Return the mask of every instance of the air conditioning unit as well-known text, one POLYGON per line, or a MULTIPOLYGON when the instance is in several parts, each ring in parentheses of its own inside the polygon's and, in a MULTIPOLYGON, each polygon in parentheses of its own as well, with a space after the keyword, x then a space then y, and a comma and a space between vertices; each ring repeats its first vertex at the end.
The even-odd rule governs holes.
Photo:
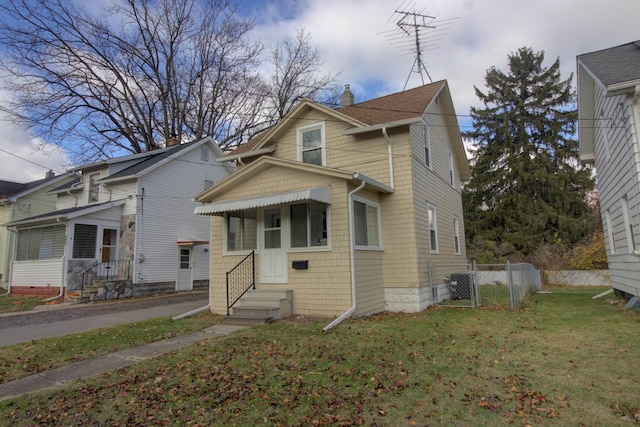
POLYGON ((450 275, 449 281, 447 285, 449 290, 451 299, 454 300, 461 300, 472 299, 473 279, 472 273, 454 273, 450 275))

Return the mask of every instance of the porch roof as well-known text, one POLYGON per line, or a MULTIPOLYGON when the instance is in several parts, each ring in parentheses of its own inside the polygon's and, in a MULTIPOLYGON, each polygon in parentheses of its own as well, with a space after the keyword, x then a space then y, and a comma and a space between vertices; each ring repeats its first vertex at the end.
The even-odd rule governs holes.
POLYGON ((12 226, 33 225, 44 223, 64 222, 75 218, 101 211, 114 207, 122 205, 126 202, 126 199, 119 199, 114 201, 60 210, 47 213, 23 219, 11 222, 3 225, 10 227, 12 226))
POLYGON ((289 203, 298 201, 311 200, 328 204, 331 204, 331 188, 327 186, 313 188, 279 193, 275 193, 254 197, 223 201, 196 207, 194 213, 197 215, 220 215, 226 212, 240 211, 255 208, 289 203))

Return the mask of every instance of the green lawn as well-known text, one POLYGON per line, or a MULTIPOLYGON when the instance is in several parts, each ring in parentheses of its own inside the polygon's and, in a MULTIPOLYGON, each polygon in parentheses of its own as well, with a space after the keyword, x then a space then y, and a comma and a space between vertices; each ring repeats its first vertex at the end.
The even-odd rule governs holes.
POLYGON ((602 291, 601 287, 588 289, 555 289, 549 294, 537 294, 522 310, 439 308, 413 314, 386 314, 358 320, 348 320, 327 333, 320 332, 328 321, 280 322, 262 327, 255 327, 224 338, 208 340, 170 354, 60 389, 0 403, 0 425, 191 425, 250 426, 254 425, 479 426, 511 425, 578 426, 640 425, 640 382, 634 377, 640 368, 640 314, 626 311, 620 301, 590 298, 602 291))
POLYGON ((0 299, 0 313, 6 313, 30 310, 39 305, 45 304, 43 302, 44 298, 39 296, 2 296, 0 299))

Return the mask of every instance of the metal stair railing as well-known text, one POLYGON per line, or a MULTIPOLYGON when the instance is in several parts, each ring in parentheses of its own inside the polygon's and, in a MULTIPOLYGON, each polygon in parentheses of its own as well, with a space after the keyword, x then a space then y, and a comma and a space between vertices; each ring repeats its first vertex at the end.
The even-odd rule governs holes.
POLYGON ((251 289, 256 289, 255 276, 255 251, 252 251, 232 269, 226 273, 227 308, 227 316, 230 316, 230 310, 238 301, 243 295, 251 289))

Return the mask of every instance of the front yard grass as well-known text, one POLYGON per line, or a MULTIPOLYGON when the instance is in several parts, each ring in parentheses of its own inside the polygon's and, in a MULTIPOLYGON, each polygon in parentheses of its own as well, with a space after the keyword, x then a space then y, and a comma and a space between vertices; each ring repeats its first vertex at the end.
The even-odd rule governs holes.
POLYGON ((222 318, 209 312, 205 312, 191 316, 180 321, 173 321, 169 318, 160 318, 89 331, 82 333, 64 336, 42 339, 12 346, 0 347, 0 384, 20 378, 91 358, 183 334, 199 331, 213 324, 220 323, 222 318))
POLYGON ((0 313, 6 313, 24 311, 32 310, 35 307, 44 304, 43 300, 44 298, 40 296, 2 296, 0 299, 0 313))
POLYGON ((512 425, 587 426, 640 425, 640 383, 634 377, 640 368, 640 314, 625 310, 622 301, 590 298, 604 289, 555 289, 549 294, 537 294, 521 310, 436 308, 413 314, 385 314, 357 320, 347 320, 326 334, 320 331, 327 322, 282 322, 246 330, 224 338, 208 340, 163 356, 57 390, 43 392, 0 403, 0 425, 153 425, 236 426, 259 425, 476 426, 512 425))

